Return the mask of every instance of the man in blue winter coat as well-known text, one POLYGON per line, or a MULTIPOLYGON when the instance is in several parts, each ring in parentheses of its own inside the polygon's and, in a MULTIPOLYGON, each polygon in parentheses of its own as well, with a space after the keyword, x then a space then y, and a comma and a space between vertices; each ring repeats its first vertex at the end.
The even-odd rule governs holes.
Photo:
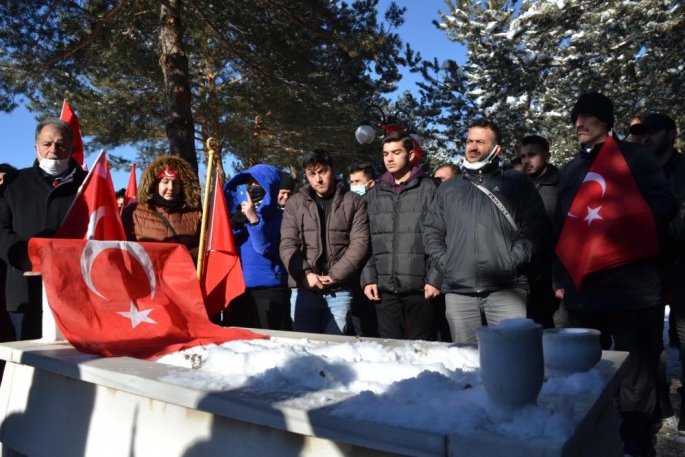
POLYGON ((224 190, 234 235, 242 265, 246 288, 246 292, 232 301, 229 308, 231 325, 238 326, 279 330, 292 330, 289 303, 290 292, 287 283, 288 276, 279 256, 280 232, 283 213, 280 209, 278 198, 281 181, 281 172, 273 166, 258 164, 236 175, 224 185, 224 190), (239 185, 246 185, 248 192, 246 201, 239 201, 237 189, 239 185))

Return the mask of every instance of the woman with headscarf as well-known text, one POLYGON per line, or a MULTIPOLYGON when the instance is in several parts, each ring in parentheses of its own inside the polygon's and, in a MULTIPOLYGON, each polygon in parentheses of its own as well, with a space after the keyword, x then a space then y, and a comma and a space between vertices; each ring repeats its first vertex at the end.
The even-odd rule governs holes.
POLYGON ((246 292, 232 301, 230 307, 230 325, 278 330, 291 330, 290 311, 290 291, 287 285, 287 273, 279 257, 280 229, 283 214, 278 205, 279 190, 281 183, 281 173, 277 168, 268 165, 258 164, 236 175, 224 185, 224 190, 231 219, 231 224, 241 260, 246 288, 246 292), (238 197, 238 189, 239 185, 245 185, 248 191, 245 201, 238 197))
POLYGON ((138 189, 137 202, 126 207, 122 218, 128 241, 161 242, 179 243, 187 247, 196 262, 200 236, 201 216, 201 192, 198 180, 190 165, 178 156, 162 156, 151 163, 143 173, 138 189))

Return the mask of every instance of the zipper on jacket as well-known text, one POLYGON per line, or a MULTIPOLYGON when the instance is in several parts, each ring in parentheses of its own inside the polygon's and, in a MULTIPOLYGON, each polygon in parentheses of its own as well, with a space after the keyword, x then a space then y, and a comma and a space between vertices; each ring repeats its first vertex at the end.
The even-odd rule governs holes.
POLYGON ((402 193, 398 194, 394 193, 394 188, 392 189, 395 199, 395 209, 393 243, 393 250, 391 270, 391 278, 393 286, 393 291, 397 290, 395 276, 396 268, 395 270, 396 258, 398 250, 397 242, 398 238, 398 225, 399 211, 400 201, 402 193))
POLYGON ((327 267, 326 276, 329 276, 329 272, 331 268, 331 260, 332 262, 331 255, 332 251, 330 241, 330 229, 329 231, 331 216, 333 212, 333 206, 335 202, 335 195, 331 201, 328 214, 326 214, 326 228, 325 226, 326 233, 326 244, 325 248, 327 249, 326 256, 327 254, 327 267))
MULTIPOLYGON (((479 272, 478 267, 479 263, 478 254, 479 247, 478 242, 478 226, 479 214, 480 202, 476 201, 476 216, 474 219, 474 226, 475 246, 474 244, 475 252, 475 278, 476 292, 479 293, 481 292, 479 281, 479 272)), ((479 179, 482 183, 482 172, 479 171, 479 179)), ((476 195, 483 194, 479 191, 476 195)))

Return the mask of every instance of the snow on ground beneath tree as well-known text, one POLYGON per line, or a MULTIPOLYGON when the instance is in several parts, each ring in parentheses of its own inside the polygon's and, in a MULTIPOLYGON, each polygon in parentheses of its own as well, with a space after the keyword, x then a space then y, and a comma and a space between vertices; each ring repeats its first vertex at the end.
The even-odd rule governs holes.
POLYGON ((376 341, 359 341, 340 343, 324 343, 301 339, 273 338, 269 340, 236 341, 217 346, 198 347, 161 357, 158 362, 185 368, 163 378, 164 382, 212 391, 235 390, 263 396, 274 401, 276 406, 323 410, 342 418, 384 424, 435 433, 497 433, 512 437, 564 441, 570 437, 581 418, 582 411, 576 411, 574 395, 600 394, 607 382, 598 370, 545 380, 536 405, 529 405, 515 412, 513 417, 503 418, 495 414, 480 379, 478 351, 474 347, 415 341, 380 343, 376 341))

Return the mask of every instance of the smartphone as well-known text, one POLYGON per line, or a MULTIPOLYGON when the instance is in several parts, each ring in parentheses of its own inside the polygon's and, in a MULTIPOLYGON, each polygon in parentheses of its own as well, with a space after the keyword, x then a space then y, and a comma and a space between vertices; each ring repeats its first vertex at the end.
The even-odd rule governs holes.
POLYGON ((247 186, 246 184, 242 184, 237 186, 237 201, 238 205, 240 205, 244 202, 248 201, 248 193, 247 186))

